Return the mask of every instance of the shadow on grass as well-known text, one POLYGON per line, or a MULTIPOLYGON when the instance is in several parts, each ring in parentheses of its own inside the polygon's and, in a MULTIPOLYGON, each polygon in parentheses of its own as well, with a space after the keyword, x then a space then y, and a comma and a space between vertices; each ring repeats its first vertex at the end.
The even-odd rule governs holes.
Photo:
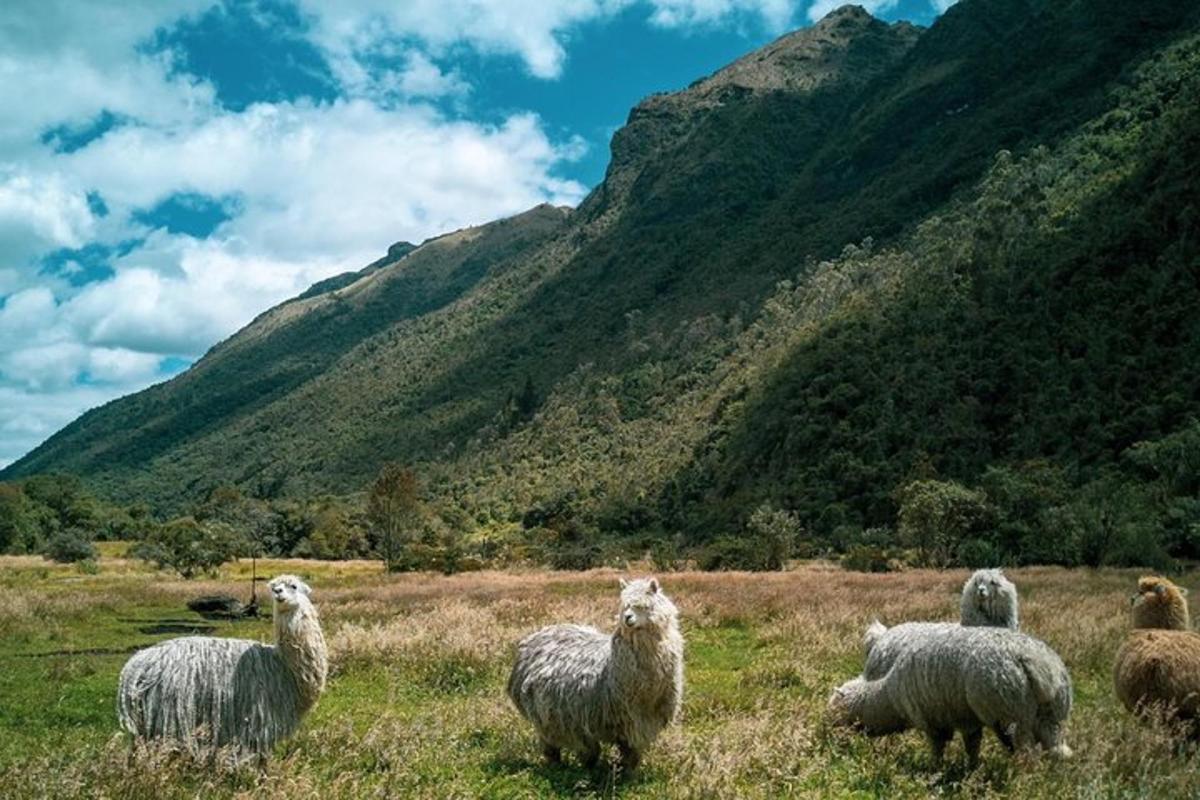
POLYGON ((560 797, 576 797, 590 793, 610 797, 619 797, 643 784, 647 778, 643 767, 629 775, 623 774, 613 761, 603 757, 595 768, 588 769, 564 758, 562 762, 551 764, 541 758, 531 759, 519 755, 504 754, 497 755, 485 762, 483 770, 493 777, 510 777, 526 773, 540 788, 560 797))

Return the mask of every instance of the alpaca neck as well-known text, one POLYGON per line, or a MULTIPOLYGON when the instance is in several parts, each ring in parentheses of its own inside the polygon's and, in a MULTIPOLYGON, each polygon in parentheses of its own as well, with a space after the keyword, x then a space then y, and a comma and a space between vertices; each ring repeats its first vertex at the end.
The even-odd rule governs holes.
POLYGON ((314 704, 324 688, 328 669, 327 649, 316 610, 310 603, 300 607, 281 612, 277 610, 275 616, 275 634, 278 650, 294 679, 300 694, 301 710, 305 711, 314 704))
POLYGON ((1134 627, 1142 629, 1190 630, 1189 614, 1186 607, 1159 605, 1154 607, 1144 607, 1135 610, 1134 619, 1134 627))
POLYGON ((619 628, 613 635, 612 645, 615 658, 635 667, 632 671, 623 670, 618 672, 617 682, 628 684, 629 690, 636 692, 644 689, 653 691, 657 689, 657 683, 646 678, 655 675, 665 678, 674 676, 682 650, 682 640, 676 620, 671 620, 665 627, 649 626, 634 630, 619 628))

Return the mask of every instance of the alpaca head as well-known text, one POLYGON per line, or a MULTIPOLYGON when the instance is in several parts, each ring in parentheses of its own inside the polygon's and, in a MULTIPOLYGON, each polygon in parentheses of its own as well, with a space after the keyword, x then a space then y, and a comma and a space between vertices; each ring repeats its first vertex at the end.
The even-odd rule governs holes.
POLYGON ((826 709, 828 719, 834 726, 856 728, 863 728, 864 722, 859 711, 859 707, 866 689, 866 682, 862 677, 858 676, 834 689, 829 698, 826 709))
POLYGON ((293 575, 284 574, 277 577, 270 581, 268 585, 277 611, 290 612, 311 605, 309 598, 312 589, 301 579, 293 575))
POLYGON ((1135 628, 1153 628, 1177 630, 1186 630, 1190 628, 1190 623, 1185 590, 1163 577, 1149 576, 1139 579, 1137 592, 1131 597, 1133 624, 1135 628))
POLYGON ((621 580, 621 610, 619 618, 619 632, 626 635, 642 632, 663 632, 675 623, 678 613, 676 606, 663 592, 656 578, 645 578, 629 581, 621 580))
POLYGON ((1018 603, 1016 587, 1004 575, 1000 569, 982 569, 975 572, 964 585, 962 595, 962 622, 966 625, 989 625, 999 627, 1017 628, 1018 603))

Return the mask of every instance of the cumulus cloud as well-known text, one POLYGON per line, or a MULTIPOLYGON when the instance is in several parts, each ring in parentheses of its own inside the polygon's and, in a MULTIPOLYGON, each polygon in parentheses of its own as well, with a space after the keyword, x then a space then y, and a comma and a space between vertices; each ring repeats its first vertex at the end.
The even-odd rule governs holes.
POLYGON ((556 2, 530 2, 523 0, 353 0, 297 0, 312 22, 312 35, 346 86, 369 86, 371 70, 365 63, 370 57, 415 40, 436 56, 464 44, 483 54, 515 56, 523 61, 530 74, 548 80, 560 75, 567 56, 564 43, 573 29, 585 23, 609 19, 629 9, 645 14, 654 25, 671 28, 709 26, 729 21, 756 20, 774 32, 790 26, 799 0, 560 0, 556 2))
POLYGON ((711 25, 736 17, 758 18, 771 31, 781 31, 791 25, 795 7, 793 0, 653 0, 652 22, 664 27, 688 27, 698 25, 711 25))

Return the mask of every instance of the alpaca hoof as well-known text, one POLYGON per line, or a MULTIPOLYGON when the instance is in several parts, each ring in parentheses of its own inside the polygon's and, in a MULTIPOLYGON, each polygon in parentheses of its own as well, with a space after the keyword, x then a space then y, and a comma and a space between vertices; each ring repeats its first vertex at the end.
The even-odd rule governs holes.
POLYGON ((1062 743, 1051 750, 1052 755, 1061 759, 1069 759, 1073 757, 1074 753, 1071 747, 1064 743, 1062 743))
POLYGON ((557 764, 561 763, 561 752, 559 748, 548 745, 543 745, 543 754, 546 760, 550 764, 557 764))

